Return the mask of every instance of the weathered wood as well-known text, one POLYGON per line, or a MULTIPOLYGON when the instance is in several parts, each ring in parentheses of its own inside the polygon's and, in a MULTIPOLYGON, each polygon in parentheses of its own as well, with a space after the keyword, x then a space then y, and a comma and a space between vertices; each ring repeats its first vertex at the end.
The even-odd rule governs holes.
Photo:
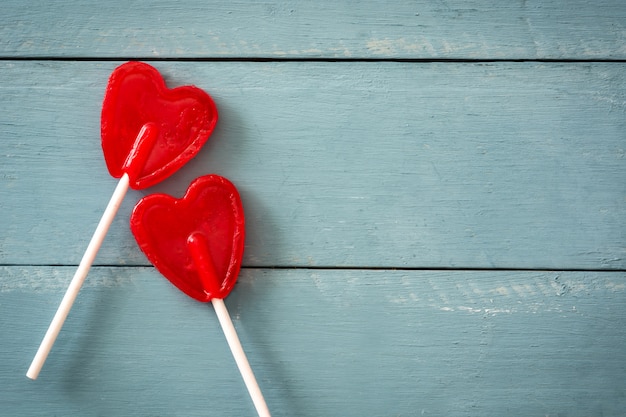
MULTIPOLYGON (((492 268, 616 269, 625 268, 626 178, 625 148, 626 68, 624 64, 546 64, 524 63, 473 64, 381 63, 167 63, 156 64, 171 84, 194 83, 213 94, 221 114, 216 132, 198 157, 163 184, 146 191, 129 193, 96 262, 107 265, 148 265, 128 231, 127 220, 133 205, 144 192, 164 191, 180 196, 194 177, 213 172, 229 177, 240 189, 247 215, 247 243, 244 263, 248 266, 338 266, 492 268)), ((0 67, 0 209, 0 264, 77 264, 116 183, 106 172, 99 141, 99 115, 104 85, 116 62, 1 62, 0 67)))
POLYGON ((4 0, 0 20, 0 57, 108 57, 201 58, 205 57, 334 58, 368 58, 539 59, 626 59, 626 3, 620 0, 576 0, 572 1, 544 0, 510 2, 496 1, 394 1, 324 2, 290 1, 266 2, 190 0, 182 4, 174 1, 57 1, 38 5, 20 0, 4 0))
POLYGON ((251 416, 255 414, 211 307, 186 298, 148 265, 128 231, 127 218, 137 198, 156 190, 180 195, 193 178, 211 172, 227 176, 240 188, 247 216, 246 267, 226 303, 274 416, 622 416, 626 407, 626 246, 624 238, 626 219, 626 68, 624 62, 582 62, 626 60, 626 2, 614 0, 352 2, 134 1, 83 2, 63 0, 48 4, 6 0, 0 20, 0 415, 251 416), (107 174, 99 144, 99 112, 106 79, 116 64, 133 57, 176 60, 154 62, 171 84, 194 83, 215 96, 221 116, 216 133, 197 158, 169 180, 153 189, 129 194, 77 301, 38 382, 28 381, 24 375, 116 183, 107 174), (537 60, 578 62, 473 62, 466 61, 537 60), (254 58, 300 62, 254 62, 254 58), (393 270, 398 267, 442 270, 393 270), (277 265, 299 269, 262 268, 277 265))
MULTIPOLYGON (((436 415, 457 416, 600 415, 617 416, 626 409, 624 351, 626 344, 626 275, 622 272, 586 273, 561 272, 290 270, 245 269, 233 293, 226 301, 246 351, 274 416, 395 416, 436 415)), ((255 415, 211 307, 186 298, 152 268, 94 268, 37 382, 23 376, 64 290, 71 267, 0 267, 0 332, 3 336, 0 403, 6 415, 179 415, 192 416, 255 415)))

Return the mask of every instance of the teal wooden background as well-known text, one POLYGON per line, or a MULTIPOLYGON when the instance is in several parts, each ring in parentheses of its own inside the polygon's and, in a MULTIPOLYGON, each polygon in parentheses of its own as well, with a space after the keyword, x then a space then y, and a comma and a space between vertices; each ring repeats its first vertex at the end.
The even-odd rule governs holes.
POLYGON ((4 3, 0 23, 0 409, 3 415, 36 416, 242 416, 255 414, 211 307, 184 297, 148 264, 128 231, 128 215, 143 194, 161 190, 179 196, 193 178, 210 172, 225 175, 239 187, 248 219, 243 273, 226 303, 274 416, 547 416, 623 416, 626 412, 626 89, 626 3, 619 1, 580 1, 284 2, 138 1, 28 3, 11 0, 4 3), (39 379, 33 383, 24 375, 116 183, 106 172, 99 141, 99 114, 106 80, 114 67, 131 58, 148 61, 162 72, 170 85, 195 84, 214 96, 221 116, 215 133, 197 158, 168 180, 149 190, 129 193, 39 379))

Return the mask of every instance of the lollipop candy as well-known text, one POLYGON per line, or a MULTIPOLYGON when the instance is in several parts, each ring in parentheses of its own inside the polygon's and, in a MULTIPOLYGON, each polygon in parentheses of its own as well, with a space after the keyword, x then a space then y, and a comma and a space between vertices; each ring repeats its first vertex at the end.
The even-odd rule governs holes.
POLYGON ((175 286, 189 296, 201 302, 207 302, 215 298, 221 299, 226 297, 234 287, 239 272, 244 246, 244 215, 242 205, 236 187, 225 178, 215 175, 206 175, 193 181, 182 199, 176 199, 165 194, 152 194, 141 199, 134 208, 130 220, 130 228, 139 246, 151 263, 175 286))
POLYGON ((72 280, 48 329, 27 374, 29 378, 36 379, 84 281, 117 211, 129 187, 140 189, 156 184, 171 175, 197 154, 214 129, 218 117, 216 107, 210 96, 197 87, 189 86, 168 89, 158 71, 149 65, 139 62, 128 62, 116 68, 110 76, 103 103, 101 117, 101 129, 102 147, 107 167, 112 176, 120 179, 72 280))
POLYGON ((149 65, 141 62, 129 62, 116 68, 110 77, 102 106, 101 127, 102 146, 108 170, 113 177, 118 178, 128 174, 131 188, 140 189, 154 185, 172 174, 197 154, 212 132, 217 121, 217 110, 213 101, 203 90, 193 86, 185 86, 172 89, 168 89, 158 71, 149 65), (145 127, 149 127, 149 134, 142 136, 137 134, 145 127))
POLYGON ((270 416, 269 411, 244 352, 223 300, 234 287, 240 268, 244 247, 244 213, 239 195, 234 185, 225 178, 215 175, 206 175, 195 180, 181 199, 176 199, 164 194, 153 194, 141 199, 134 208, 130 221, 131 229, 141 249, 150 261, 170 282, 187 295, 201 302, 212 302, 236 362, 260 416, 270 416))

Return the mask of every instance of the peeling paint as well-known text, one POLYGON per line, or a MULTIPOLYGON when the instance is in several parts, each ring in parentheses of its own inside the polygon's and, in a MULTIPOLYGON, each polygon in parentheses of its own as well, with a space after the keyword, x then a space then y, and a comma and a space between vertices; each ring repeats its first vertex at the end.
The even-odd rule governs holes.
MULTIPOLYGON (((0 293, 5 293, 14 291, 53 292, 65 291, 70 283, 77 267, 68 266, 66 267, 30 267, 0 266, 0 293)), ((92 267, 90 272, 81 288, 104 287, 116 287, 132 283, 134 273, 138 268, 130 268, 118 267, 114 268, 96 267, 92 267)), ((145 267, 145 269, 154 269, 151 267, 145 267)))
MULTIPOLYGON (((412 53, 423 52, 434 53, 435 49, 431 43, 425 40, 419 42, 407 40, 406 38, 401 38, 395 39, 386 38, 382 39, 371 39, 366 42, 366 47, 368 51, 376 55, 393 55, 401 52, 404 53, 412 53)), ((452 49, 451 45, 447 45, 448 49, 452 49)))

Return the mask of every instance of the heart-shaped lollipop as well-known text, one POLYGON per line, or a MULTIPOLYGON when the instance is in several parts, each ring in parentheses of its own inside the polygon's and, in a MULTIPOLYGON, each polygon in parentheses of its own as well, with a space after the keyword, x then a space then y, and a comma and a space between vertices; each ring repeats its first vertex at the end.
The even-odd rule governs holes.
POLYGON ((236 362, 259 416, 270 417, 269 410, 249 363, 223 300, 234 287, 240 269, 244 246, 244 213, 239 195, 234 185, 226 179, 217 175, 207 175, 194 180, 181 200, 164 194, 152 194, 141 199, 134 208, 130 221, 131 230, 141 249, 154 266, 175 286, 189 296, 199 301, 212 303, 236 362))
POLYGON ((158 71, 150 65, 139 62, 128 62, 117 67, 111 75, 105 93, 101 115, 101 140, 106 163, 111 176, 120 179, 51 323, 27 373, 28 378, 36 379, 65 320, 127 191, 129 186, 136 189, 144 188, 155 184, 169 176, 196 155, 214 129, 218 117, 216 107, 210 96, 197 87, 189 86, 168 89, 158 71))
POLYGON ((165 194, 155 194, 144 197, 136 205, 131 216, 130 223, 131 229, 141 249, 150 261, 166 278, 187 295, 201 302, 206 302, 214 298, 224 299, 234 286, 240 269, 244 246, 244 212, 238 192, 234 185, 226 179, 217 175, 206 175, 195 180, 181 199, 176 199, 165 194))
POLYGON ((216 124, 218 117, 216 106, 210 96, 202 90, 194 86, 183 86, 168 90, 160 73, 153 67, 145 63, 131 61, 117 67, 110 76, 103 103, 101 115, 101 130, 102 146, 108 170, 113 177, 119 178, 126 172, 130 177, 130 186, 135 189, 142 189, 153 185, 168 177, 197 154, 212 132, 216 124), (137 143, 138 135, 144 125, 151 125, 154 131, 152 138, 146 143, 137 143), (139 155, 138 161, 131 160, 139 155))

